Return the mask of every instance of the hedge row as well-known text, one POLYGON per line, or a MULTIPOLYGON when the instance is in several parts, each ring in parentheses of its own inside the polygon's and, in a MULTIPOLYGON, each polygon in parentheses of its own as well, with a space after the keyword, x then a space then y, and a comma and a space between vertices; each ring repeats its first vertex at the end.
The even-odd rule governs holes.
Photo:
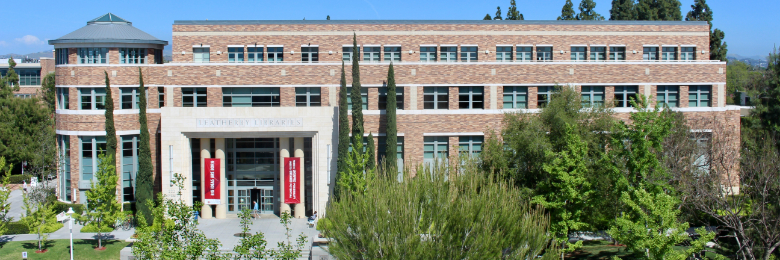
POLYGON ((12 175, 9 177, 11 185, 12 184, 22 184, 26 181, 27 184, 30 184, 30 179, 31 181, 32 175, 30 174, 24 174, 22 175, 12 175))
POLYGON ((7 225, 7 230, 6 234, 26 234, 30 233, 28 227, 22 223, 20 222, 9 222, 7 225))
POLYGON ((67 212, 70 207, 72 207, 75 213, 79 214, 80 216, 83 212, 85 207, 83 204, 72 204, 59 201, 56 201, 54 207, 54 211, 58 214, 61 212, 67 212))

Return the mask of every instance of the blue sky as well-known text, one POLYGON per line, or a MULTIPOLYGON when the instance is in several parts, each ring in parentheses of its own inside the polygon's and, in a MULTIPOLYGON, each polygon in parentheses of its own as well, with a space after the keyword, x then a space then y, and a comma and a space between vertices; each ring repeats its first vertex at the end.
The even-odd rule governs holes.
MULTIPOLYGON (((497 6, 501 6, 504 17, 510 0, 490 0, 474 1, 452 0, 417 1, 403 0, 386 1, 372 0, 309 1, 207 1, 199 0, 177 1, 94 1, 31 0, 27 1, 3 1, 3 24, 0 28, 0 54, 14 53, 22 54, 53 49, 45 40, 55 39, 81 27, 89 20, 109 12, 131 21, 133 25, 163 40, 171 41, 171 26, 174 20, 296 20, 300 19, 323 20, 329 14, 333 20, 380 19, 455 20, 462 19, 481 19, 487 13, 494 15, 497 6)), ((707 0, 708 4, 714 11, 715 27, 725 31, 730 54, 738 54, 744 56, 766 56, 776 44, 780 44, 780 20, 775 16, 780 7, 780 0, 707 0)), ((518 9, 527 20, 555 20, 566 0, 517 0, 518 9)), ((608 18, 611 0, 596 0, 597 12, 608 18)), ((682 0, 683 17, 694 0, 682 0)), ((573 0, 576 8, 580 0, 573 0)))

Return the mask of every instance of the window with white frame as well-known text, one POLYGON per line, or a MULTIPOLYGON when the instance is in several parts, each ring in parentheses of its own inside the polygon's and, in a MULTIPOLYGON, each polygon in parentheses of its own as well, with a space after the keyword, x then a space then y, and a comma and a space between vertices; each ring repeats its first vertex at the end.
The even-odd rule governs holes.
POLYGON ((147 49, 143 48, 119 48, 119 56, 121 64, 143 64, 147 63, 147 49))
POLYGON ((247 62, 252 63, 261 63, 265 60, 264 53, 264 47, 247 47, 247 62))
POLYGON ((295 87, 296 97, 296 107, 317 107, 321 106, 321 87, 295 87))
MULTIPOLYGON (((396 150, 397 166, 399 173, 403 171, 404 146, 403 148, 404 142, 404 136, 397 136, 396 143, 396 150)), ((378 139, 378 146, 377 157, 380 163, 386 158, 387 154, 387 136, 380 136, 378 139)))
MULTIPOLYGON (((361 106, 363 110, 368 110, 368 88, 363 87, 360 90, 362 105, 363 106, 361 106)), ((351 93, 352 87, 348 87, 347 90, 347 97, 348 109, 351 110, 352 108, 352 104, 351 93)))
POLYGON ((643 60, 658 60, 658 47, 643 47, 643 60))
POLYGON ((380 52, 381 48, 379 47, 363 47, 363 61, 372 63, 379 62, 380 60, 380 52))
POLYGON ((457 61, 457 47, 453 46, 442 46, 439 48, 440 52, 440 60, 446 62, 453 62, 457 61))
POLYGON ((105 103, 106 93, 105 88, 79 88, 79 98, 80 106, 81 110, 105 110, 105 103))
POLYGON ((677 107, 679 98, 679 86, 657 86, 657 104, 660 105, 665 104, 669 107, 677 107))
POLYGON ((69 62, 69 49, 67 48, 56 48, 55 51, 55 64, 57 65, 64 64, 68 64, 69 62))
POLYGON ((609 60, 625 60, 625 47, 610 47, 609 58, 609 60))
MULTIPOLYGON (((382 87, 378 89, 378 109, 383 110, 387 109, 388 89, 387 87, 382 87)), ((403 110, 404 100, 404 89, 405 88, 396 86, 396 104, 397 110, 403 110)))
POLYGON ((104 64, 108 63, 108 48, 78 48, 78 55, 79 59, 78 60, 80 64, 104 64))
POLYGON ((301 47, 301 54, 302 62, 305 63, 317 63, 319 60, 319 48, 317 47, 312 47, 309 46, 305 47, 301 47))
POLYGON ((461 59, 459 59, 463 62, 476 62, 478 59, 478 47, 474 46, 462 46, 460 50, 461 50, 461 59))
POLYGON ((57 102, 57 108, 60 109, 69 109, 69 89, 67 88, 56 88, 57 102))
POLYGON ((631 104, 631 100, 637 102, 637 96, 638 86, 614 86, 614 98, 616 107, 633 107, 633 104, 631 104))
POLYGON ((700 131, 691 133, 690 140, 694 142, 696 147, 695 149, 694 162, 693 161, 694 170, 698 170, 700 174, 705 174, 709 173, 710 169, 711 132, 700 131))
POLYGON ((523 109, 527 108, 527 101, 528 89, 527 87, 511 86, 503 86, 503 109, 523 109))
POLYGON ((95 175, 99 164, 99 155, 106 153, 106 136, 81 136, 80 139, 81 146, 80 167, 80 176, 79 180, 86 181, 96 181, 95 175))
POLYGON ((70 140, 69 136, 65 135, 57 135, 58 151, 60 155, 60 162, 58 163, 59 169, 58 168, 59 173, 60 189, 59 187, 60 195, 60 199, 64 199, 66 201, 72 201, 71 175, 70 150, 70 140))
POLYGON ((244 47, 228 47, 228 63, 243 63, 244 61, 244 47))
POLYGON ((196 63, 209 63, 210 61, 210 48, 208 47, 193 47, 193 62, 196 63))
POLYGON ((482 150, 482 145, 484 140, 484 136, 460 136, 458 145, 460 154, 470 157, 478 157, 482 150))
POLYGON ((484 109, 484 94, 483 96, 484 87, 459 87, 459 109, 484 109))
MULTIPOLYGON (((354 53, 353 50, 353 46, 344 46, 346 47, 342 47, 342 61, 347 62, 352 62, 352 57, 354 53)), ((358 47, 358 56, 360 56, 359 49, 360 51, 360 47, 358 47)))
POLYGON ((537 60, 540 61, 551 61, 553 58, 552 51, 552 47, 538 47, 536 48, 537 60))
POLYGON ((400 46, 385 46, 384 49, 384 61, 387 62, 400 62, 402 57, 401 52, 402 50, 400 46))
POLYGON ((121 137, 122 160, 121 158, 122 188, 123 202, 130 202, 135 201, 135 197, 136 177, 138 169, 138 159, 139 137, 138 135, 126 135, 121 137))
POLYGON ((522 47, 524 46, 518 46, 517 48, 516 46, 517 54, 517 60, 519 61, 528 62, 532 61, 532 57, 533 47, 528 46, 522 47))
POLYGON ((590 56, 590 60, 595 61, 604 61, 606 58, 606 47, 591 47, 590 56))
POLYGON ((448 87, 424 87, 424 109, 449 109, 448 105, 449 95, 448 91, 448 87))
POLYGON ((604 103, 605 89, 603 86, 582 86, 581 101, 582 107, 603 107, 604 103))
POLYGON ((267 47, 268 55, 268 62, 271 63, 282 63, 284 60, 284 48, 282 47, 267 47))
POLYGON ((546 107, 546 106, 550 101, 552 97, 552 96, 556 91, 557 90, 553 87, 549 86, 545 86, 541 87, 537 87, 537 108, 541 108, 546 107))
POLYGON ((695 60, 695 47, 681 47, 680 58, 680 60, 695 60))
POLYGON ((243 87, 228 87, 226 88, 222 88, 223 96, 223 107, 280 107, 280 87, 255 87, 251 88, 243 87))
POLYGON ((511 62, 513 59, 513 47, 511 46, 497 46, 496 53, 496 60, 502 62, 511 62))
MULTIPOLYGON (((19 81, 19 86, 41 86, 41 69, 21 69, 17 68, 16 71, 19 81)), ((7 70, 3 70, 0 75, 6 76, 7 70)))
POLYGON ((689 86, 688 97, 689 95, 689 107, 709 107, 710 105, 711 86, 689 86))
POLYGON ((420 61, 423 62, 433 62, 437 61, 437 58, 436 47, 420 47, 420 61))
POLYGON ((676 55, 677 49, 677 47, 662 47, 662 51, 661 60, 676 60, 677 58, 677 53, 676 55))
POLYGON ((164 107, 165 103, 165 88, 163 87, 159 87, 157 88, 158 92, 158 108, 160 108, 164 107))
POLYGON ((207 107, 207 88, 182 88, 182 107, 207 107))
POLYGON ((571 47, 570 56, 571 56, 571 60, 576 61, 581 61, 586 60, 586 47, 571 47))
POLYGON ((424 162, 428 164, 434 164, 440 161, 446 161, 448 158, 448 146, 449 138, 445 136, 424 136, 424 162))
POLYGON ((140 93, 139 89, 136 87, 124 87, 120 89, 121 109, 139 109, 140 101, 139 97, 140 93))
POLYGON ((33 97, 33 94, 14 94, 14 97, 24 99, 29 99, 33 97))

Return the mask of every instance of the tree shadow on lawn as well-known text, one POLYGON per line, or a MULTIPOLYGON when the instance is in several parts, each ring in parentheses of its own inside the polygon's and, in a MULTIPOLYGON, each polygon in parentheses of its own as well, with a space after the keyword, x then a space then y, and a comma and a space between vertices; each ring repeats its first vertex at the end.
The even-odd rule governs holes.
MULTIPOLYGON (((75 244, 82 245, 91 245, 91 249, 92 247, 93 249, 98 247, 98 240, 90 240, 82 239, 84 240, 74 241, 74 246, 75 244)), ((102 247, 106 247, 122 241, 116 240, 108 240, 104 239, 102 242, 102 247)))
POLYGON ((0 237, 0 249, 2 249, 5 245, 6 244, 11 241, 15 237, 11 236, 6 236, 4 237, 0 237))
MULTIPOLYGON (((38 250, 38 242, 37 240, 35 241, 31 241, 22 244, 22 247, 29 250, 38 250)), ((56 241, 51 240, 47 240, 49 241, 44 242, 42 246, 43 249, 45 250, 53 247, 56 241)))

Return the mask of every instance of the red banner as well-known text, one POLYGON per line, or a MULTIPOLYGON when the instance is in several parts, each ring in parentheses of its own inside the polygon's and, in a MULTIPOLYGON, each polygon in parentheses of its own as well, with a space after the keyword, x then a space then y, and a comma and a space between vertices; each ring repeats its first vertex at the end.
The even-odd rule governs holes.
POLYGON ((204 191, 204 204, 211 205, 215 205, 220 204, 220 159, 212 158, 204 158, 205 176, 205 180, 203 180, 204 191))
POLYGON ((299 177, 299 171, 301 171, 301 158, 297 157, 285 157, 284 160, 284 188, 285 194, 284 203, 289 204, 296 204, 300 203, 300 191, 301 181, 299 177))

